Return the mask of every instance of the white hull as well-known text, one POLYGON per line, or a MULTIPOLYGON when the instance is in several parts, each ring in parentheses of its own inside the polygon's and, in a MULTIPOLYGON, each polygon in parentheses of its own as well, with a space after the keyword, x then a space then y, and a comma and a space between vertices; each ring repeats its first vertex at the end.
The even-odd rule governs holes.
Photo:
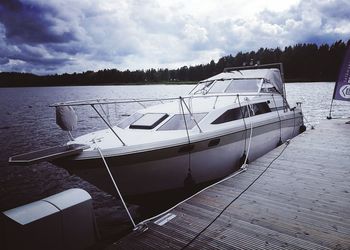
MULTIPOLYGON (((176 189, 180 189, 185 187, 185 180, 188 176, 190 169, 192 180, 198 184, 222 178, 236 171, 240 166, 242 157, 249 142, 250 128, 248 129, 214 138, 192 143, 194 146, 190 152, 178 152, 182 148, 187 147, 187 144, 166 149, 160 149, 153 151, 132 154, 125 156, 106 157, 106 160, 123 195, 131 196, 176 189), (207 145, 213 140, 220 138, 219 144, 211 147, 207 145), (128 162, 124 165, 122 162, 128 162)), ((64 167, 73 174, 75 174, 91 182, 101 189, 110 193, 116 193, 101 158, 91 159, 81 159, 61 162, 57 164, 64 167)), ((277 147, 280 137, 279 121, 254 128, 248 158, 250 162, 277 147)), ((302 118, 300 115, 295 121, 291 119, 282 123, 282 142, 293 137, 299 133, 299 128, 302 124, 302 118)))

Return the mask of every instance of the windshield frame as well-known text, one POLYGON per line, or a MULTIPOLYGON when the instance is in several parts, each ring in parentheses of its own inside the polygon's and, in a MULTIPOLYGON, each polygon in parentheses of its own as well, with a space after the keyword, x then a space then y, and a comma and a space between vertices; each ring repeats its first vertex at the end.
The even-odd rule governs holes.
POLYGON ((189 94, 194 95, 200 94, 204 95, 209 94, 231 93, 260 93, 263 82, 267 79, 260 77, 255 77, 253 78, 225 78, 210 80, 206 80, 198 82, 196 86, 189 92, 189 94), (255 92, 226 92, 229 87, 232 83, 233 81, 237 81, 240 80, 259 80, 258 84, 257 85, 257 91, 255 92), (227 86, 223 92, 219 92, 211 93, 210 91, 214 86, 216 84, 221 81, 230 81, 227 86))

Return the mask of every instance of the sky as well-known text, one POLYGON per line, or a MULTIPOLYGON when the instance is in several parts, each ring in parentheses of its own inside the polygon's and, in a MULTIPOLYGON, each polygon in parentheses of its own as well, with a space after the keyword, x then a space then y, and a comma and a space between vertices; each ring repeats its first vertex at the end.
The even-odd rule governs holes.
POLYGON ((155 68, 174 68, 208 63, 212 60, 216 61, 223 56, 265 48, 282 48, 299 43, 331 44, 340 39, 347 41, 350 37, 350 0, 182 0, 42 0, 0 0, 0 72, 11 71, 41 74, 56 74, 115 68, 121 70, 131 70, 155 68))

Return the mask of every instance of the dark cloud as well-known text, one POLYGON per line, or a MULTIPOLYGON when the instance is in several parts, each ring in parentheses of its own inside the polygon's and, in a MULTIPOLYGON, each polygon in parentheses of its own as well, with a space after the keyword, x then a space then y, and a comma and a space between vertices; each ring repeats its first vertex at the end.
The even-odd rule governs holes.
MULTIPOLYGON (((106 0, 102 1, 86 0, 82 1, 60 0, 0 0, 0 63, 2 71, 23 71, 37 73, 60 73, 108 68, 131 69, 167 67, 172 68, 208 62, 213 59, 215 60, 222 56, 243 51, 257 50, 261 47, 282 47, 304 42, 317 43, 331 43, 340 39, 347 40, 350 36, 350 17, 348 12, 350 5, 348 0, 304 0, 282 11, 264 10, 260 0, 250 0, 249 15, 237 16, 241 9, 210 9, 206 12, 197 10, 195 1, 189 1, 187 9, 187 0, 171 1, 171 4, 161 0, 106 0), (258 4, 259 8, 251 9, 258 4)), ((232 0, 223 0, 224 6, 232 6, 232 0)), ((204 11, 208 2, 203 1, 204 11)), ((218 5, 208 4, 214 8, 218 5)))
POLYGON ((10 61, 9 60, 8 58, 0 58, 0 64, 6 64, 10 61))
POLYGON ((347 0, 332 0, 328 1, 312 0, 308 0, 306 1, 302 1, 297 5, 283 12, 275 12, 266 10, 260 13, 259 18, 264 22, 271 25, 276 25, 282 29, 283 31, 281 35, 287 40, 291 41, 293 43, 304 43, 302 42, 319 44, 328 43, 332 43, 337 40, 341 39, 346 40, 350 38, 350 2, 347 0))
POLYGON ((69 61, 70 60, 66 58, 52 57, 48 57, 41 55, 41 52, 30 51, 29 49, 22 48, 18 53, 14 53, 9 56, 12 60, 18 60, 26 63, 30 65, 37 66, 39 65, 45 67, 50 67, 63 65, 69 61))
POLYGON ((315 7, 319 6, 320 12, 322 12, 326 17, 334 19, 345 19, 349 20, 350 18, 350 2, 347 0, 336 0, 338 1, 331 0, 333 1, 328 1, 323 4, 317 4, 317 2, 315 2, 315 7))
POLYGON ((28 44, 49 43, 61 43, 77 39, 72 32, 63 31, 58 26, 60 25, 59 18, 59 12, 51 6, 37 3, 32 3, 27 1, 13 0, 5 0, 0 3, 0 22, 2 22, 5 27, 6 33, 6 38, 9 42, 19 44, 24 43, 28 44))
POLYGON ((71 21, 57 6, 48 1, 48 3, 41 2, 37 2, 30 0, 1 0, 0 5, 0 62, 3 66, 3 70, 12 71, 16 71, 20 69, 31 72, 44 72, 57 71, 62 67, 71 63, 70 57, 80 52, 83 48, 79 42, 79 35, 70 23, 71 21))

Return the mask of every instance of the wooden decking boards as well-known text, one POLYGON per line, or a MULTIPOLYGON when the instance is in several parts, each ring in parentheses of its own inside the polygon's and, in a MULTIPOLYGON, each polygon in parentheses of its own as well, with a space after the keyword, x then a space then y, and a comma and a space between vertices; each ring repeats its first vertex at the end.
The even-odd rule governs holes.
POLYGON ((350 124, 345 124, 346 120, 334 120, 324 120, 313 130, 309 130, 293 139, 288 146, 284 144, 264 156, 249 164, 247 171, 240 174, 199 194, 171 211, 176 217, 160 227, 152 222, 148 223, 149 229, 143 233, 133 232, 107 248, 109 249, 182 249, 204 228, 234 199, 256 179, 277 156, 283 151, 281 155, 272 163, 265 173, 219 216, 216 221, 190 244, 186 249, 343 249, 350 249, 350 124))

